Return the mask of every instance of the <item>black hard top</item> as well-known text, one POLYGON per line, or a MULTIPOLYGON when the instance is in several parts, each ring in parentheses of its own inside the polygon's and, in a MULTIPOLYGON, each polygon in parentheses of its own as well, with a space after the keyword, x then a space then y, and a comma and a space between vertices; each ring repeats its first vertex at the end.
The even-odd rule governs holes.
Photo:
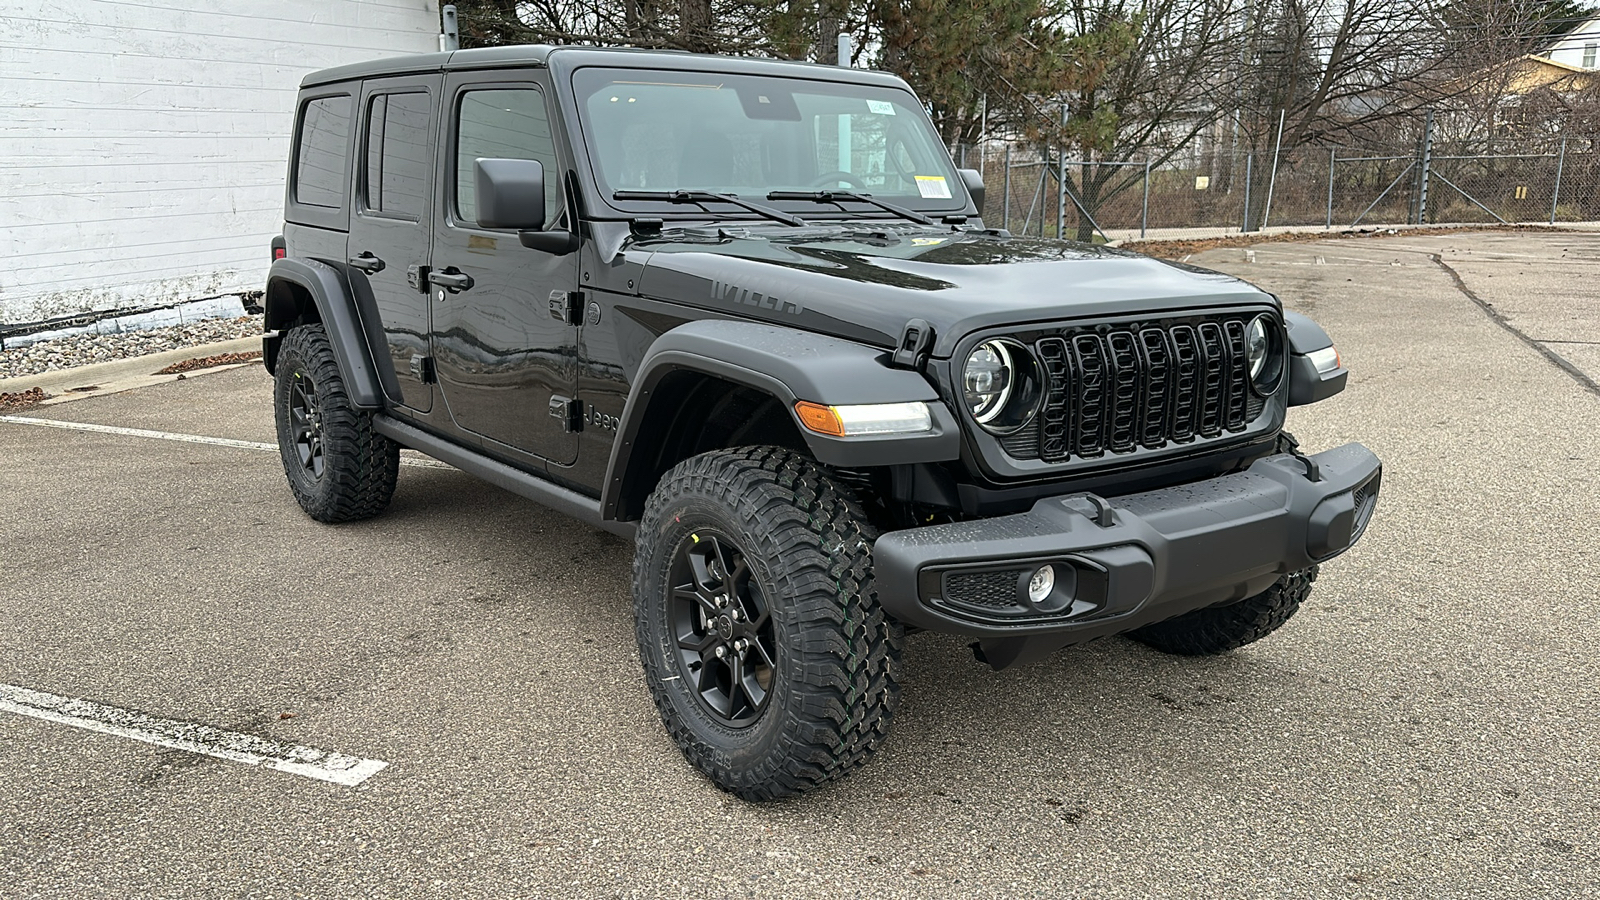
POLYGON ((304 88, 373 77, 477 69, 557 66, 569 70, 584 66, 609 66, 777 75, 904 87, 904 82, 892 74, 868 70, 782 60, 698 54, 675 51, 580 46, 513 45, 386 58, 321 70, 305 76, 300 87, 304 88))

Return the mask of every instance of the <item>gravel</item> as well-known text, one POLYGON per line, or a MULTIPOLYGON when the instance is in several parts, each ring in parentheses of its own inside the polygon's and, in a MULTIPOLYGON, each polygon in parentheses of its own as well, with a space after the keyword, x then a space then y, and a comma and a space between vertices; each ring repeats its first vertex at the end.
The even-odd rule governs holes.
POLYGON ((183 348, 260 335, 263 329, 261 315, 249 315, 237 318, 213 319, 143 331, 93 335, 81 335, 40 342, 24 347, 0 350, 0 379, 31 375, 183 348))

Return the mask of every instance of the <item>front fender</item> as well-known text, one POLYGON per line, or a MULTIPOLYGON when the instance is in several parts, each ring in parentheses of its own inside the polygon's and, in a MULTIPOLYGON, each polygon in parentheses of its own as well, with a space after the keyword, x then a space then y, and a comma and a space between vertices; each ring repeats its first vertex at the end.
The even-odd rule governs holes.
POLYGON ((1317 323, 1305 315, 1285 310, 1284 317, 1288 332, 1289 406, 1303 405, 1319 401, 1342 391, 1346 385, 1349 371, 1341 365, 1326 373, 1319 373, 1308 354, 1333 347, 1333 341, 1317 323))
POLYGON ((694 371, 767 392, 785 406, 813 456, 826 465, 853 468, 959 459, 961 432, 953 415, 920 372, 889 367, 889 352, 862 344, 783 327, 743 321, 699 320, 672 329, 656 339, 640 364, 614 443, 601 507, 607 520, 620 515, 622 498, 638 486, 629 479, 638 478, 636 448, 651 437, 642 433, 656 387, 672 372, 694 371), (833 406, 916 401, 927 401, 933 421, 933 430, 919 434, 837 438, 811 432, 800 424, 793 405, 801 400, 833 406))

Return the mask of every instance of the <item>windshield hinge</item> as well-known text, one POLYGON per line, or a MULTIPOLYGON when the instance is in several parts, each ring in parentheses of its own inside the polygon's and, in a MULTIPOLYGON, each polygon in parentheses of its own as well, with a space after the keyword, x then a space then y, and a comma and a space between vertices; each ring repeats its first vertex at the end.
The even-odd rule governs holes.
POLYGON ((933 329, 925 319, 912 318, 904 326, 890 363, 897 368, 917 370, 925 363, 932 346, 934 337, 933 329))
POLYGON ((584 298, 582 291, 574 291, 552 290, 549 296, 549 310, 551 317, 568 325, 580 325, 584 298))

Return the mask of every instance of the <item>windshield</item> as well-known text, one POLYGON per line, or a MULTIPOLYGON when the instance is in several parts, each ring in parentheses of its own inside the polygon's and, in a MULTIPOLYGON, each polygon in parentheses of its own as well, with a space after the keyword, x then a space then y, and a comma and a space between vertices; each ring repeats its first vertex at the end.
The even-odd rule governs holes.
MULTIPOLYGON (((763 76, 618 69, 583 68, 573 78, 592 170, 607 202, 616 191, 708 190, 759 200, 771 192, 847 189, 920 210, 947 211, 964 207, 966 199, 947 153, 912 93, 894 88, 763 76)), ((853 206, 851 213, 876 213, 869 207, 853 206)), ((784 208, 799 209, 806 205, 788 201, 784 208)))

